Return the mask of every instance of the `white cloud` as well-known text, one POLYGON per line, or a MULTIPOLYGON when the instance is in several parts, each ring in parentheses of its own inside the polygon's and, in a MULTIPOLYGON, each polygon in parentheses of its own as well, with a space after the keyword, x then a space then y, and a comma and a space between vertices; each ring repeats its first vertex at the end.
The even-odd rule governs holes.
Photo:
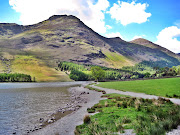
POLYGON ((60 15, 65 14, 70 15, 74 15, 81 19, 83 22, 97 32, 101 33, 105 33, 106 31, 106 26, 104 20, 105 17, 104 14, 106 10, 109 6, 109 4, 108 0, 100 0, 95 4, 94 5, 94 0, 86 0, 88 1, 80 0, 9 0, 9 3, 15 11, 20 13, 20 21, 21 21, 23 25, 27 25, 34 24, 49 18, 50 16, 55 15, 60 15))
POLYGON ((104 35, 109 38, 120 37, 122 40, 123 38, 123 36, 118 32, 114 32, 116 33, 109 33, 104 35))
POLYGON ((177 28, 179 27, 174 26, 170 26, 172 27, 168 27, 162 30, 157 37, 156 45, 157 44, 158 44, 176 53, 180 53, 180 41, 176 38, 179 37, 180 37, 180 29, 177 28))
POLYGON ((107 30, 108 29, 112 29, 112 26, 108 25, 106 25, 107 30))
POLYGON ((151 15, 151 13, 146 13, 145 11, 146 9, 149 5, 145 3, 143 4, 139 3, 135 3, 135 1, 131 2, 131 3, 120 1, 119 0, 117 5, 116 3, 109 9, 111 10, 107 12, 111 14, 111 18, 116 19, 118 22, 119 20, 121 24, 125 26, 126 25, 130 24, 131 23, 136 23, 140 24, 145 22, 148 21, 148 17, 152 16, 151 15))

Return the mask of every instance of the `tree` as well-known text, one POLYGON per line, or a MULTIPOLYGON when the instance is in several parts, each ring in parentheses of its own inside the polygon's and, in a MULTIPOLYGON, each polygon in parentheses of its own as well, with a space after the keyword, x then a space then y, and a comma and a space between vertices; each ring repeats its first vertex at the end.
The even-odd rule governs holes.
POLYGON ((94 77, 95 81, 103 80, 105 76, 105 71, 100 67, 96 67, 98 66, 94 67, 91 67, 92 76, 94 77))
POLYGON ((76 81, 87 81, 88 79, 88 75, 87 75, 84 73, 80 71, 74 70, 72 70, 69 76, 71 80, 72 79, 76 81))

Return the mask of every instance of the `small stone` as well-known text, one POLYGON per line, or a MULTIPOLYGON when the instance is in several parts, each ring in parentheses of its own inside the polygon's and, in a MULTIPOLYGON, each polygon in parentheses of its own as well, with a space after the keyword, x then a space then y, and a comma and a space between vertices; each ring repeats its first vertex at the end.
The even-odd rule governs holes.
POLYGON ((48 122, 49 123, 53 123, 53 120, 49 119, 48 122))
POLYGON ((39 121, 41 123, 45 120, 42 118, 40 118, 39 121))

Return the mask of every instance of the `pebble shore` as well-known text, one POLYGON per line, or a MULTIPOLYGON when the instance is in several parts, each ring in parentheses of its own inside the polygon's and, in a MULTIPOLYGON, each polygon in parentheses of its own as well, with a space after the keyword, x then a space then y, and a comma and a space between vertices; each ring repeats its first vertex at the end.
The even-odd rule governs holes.
POLYGON ((101 98, 102 93, 101 93, 94 91, 88 90, 82 86, 80 87, 72 87, 68 90, 71 92, 71 102, 67 104, 68 105, 62 108, 61 109, 60 107, 58 111, 62 113, 62 112, 73 111, 64 117, 59 118, 61 119, 51 121, 51 117, 49 122, 52 122, 41 128, 43 129, 33 131, 33 132, 28 133, 28 135, 73 135, 76 126, 79 125, 83 124, 83 117, 87 114, 87 108, 89 108, 93 106, 94 104, 98 103, 101 98))

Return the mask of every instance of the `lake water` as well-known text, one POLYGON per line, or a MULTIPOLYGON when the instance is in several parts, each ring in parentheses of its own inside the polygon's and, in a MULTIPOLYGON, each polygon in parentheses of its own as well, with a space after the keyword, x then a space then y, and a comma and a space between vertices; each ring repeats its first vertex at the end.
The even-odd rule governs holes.
POLYGON ((65 106, 67 102, 69 102, 70 98, 70 94, 67 89, 72 86, 79 85, 87 82, 57 82, 55 83, 0 83, 0 135, 9 135, 15 132, 20 135, 26 133, 26 130, 34 127, 40 118, 46 117, 46 116, 51 114, 55 111, 57 111, 59 107, 61 107, 65 106))

